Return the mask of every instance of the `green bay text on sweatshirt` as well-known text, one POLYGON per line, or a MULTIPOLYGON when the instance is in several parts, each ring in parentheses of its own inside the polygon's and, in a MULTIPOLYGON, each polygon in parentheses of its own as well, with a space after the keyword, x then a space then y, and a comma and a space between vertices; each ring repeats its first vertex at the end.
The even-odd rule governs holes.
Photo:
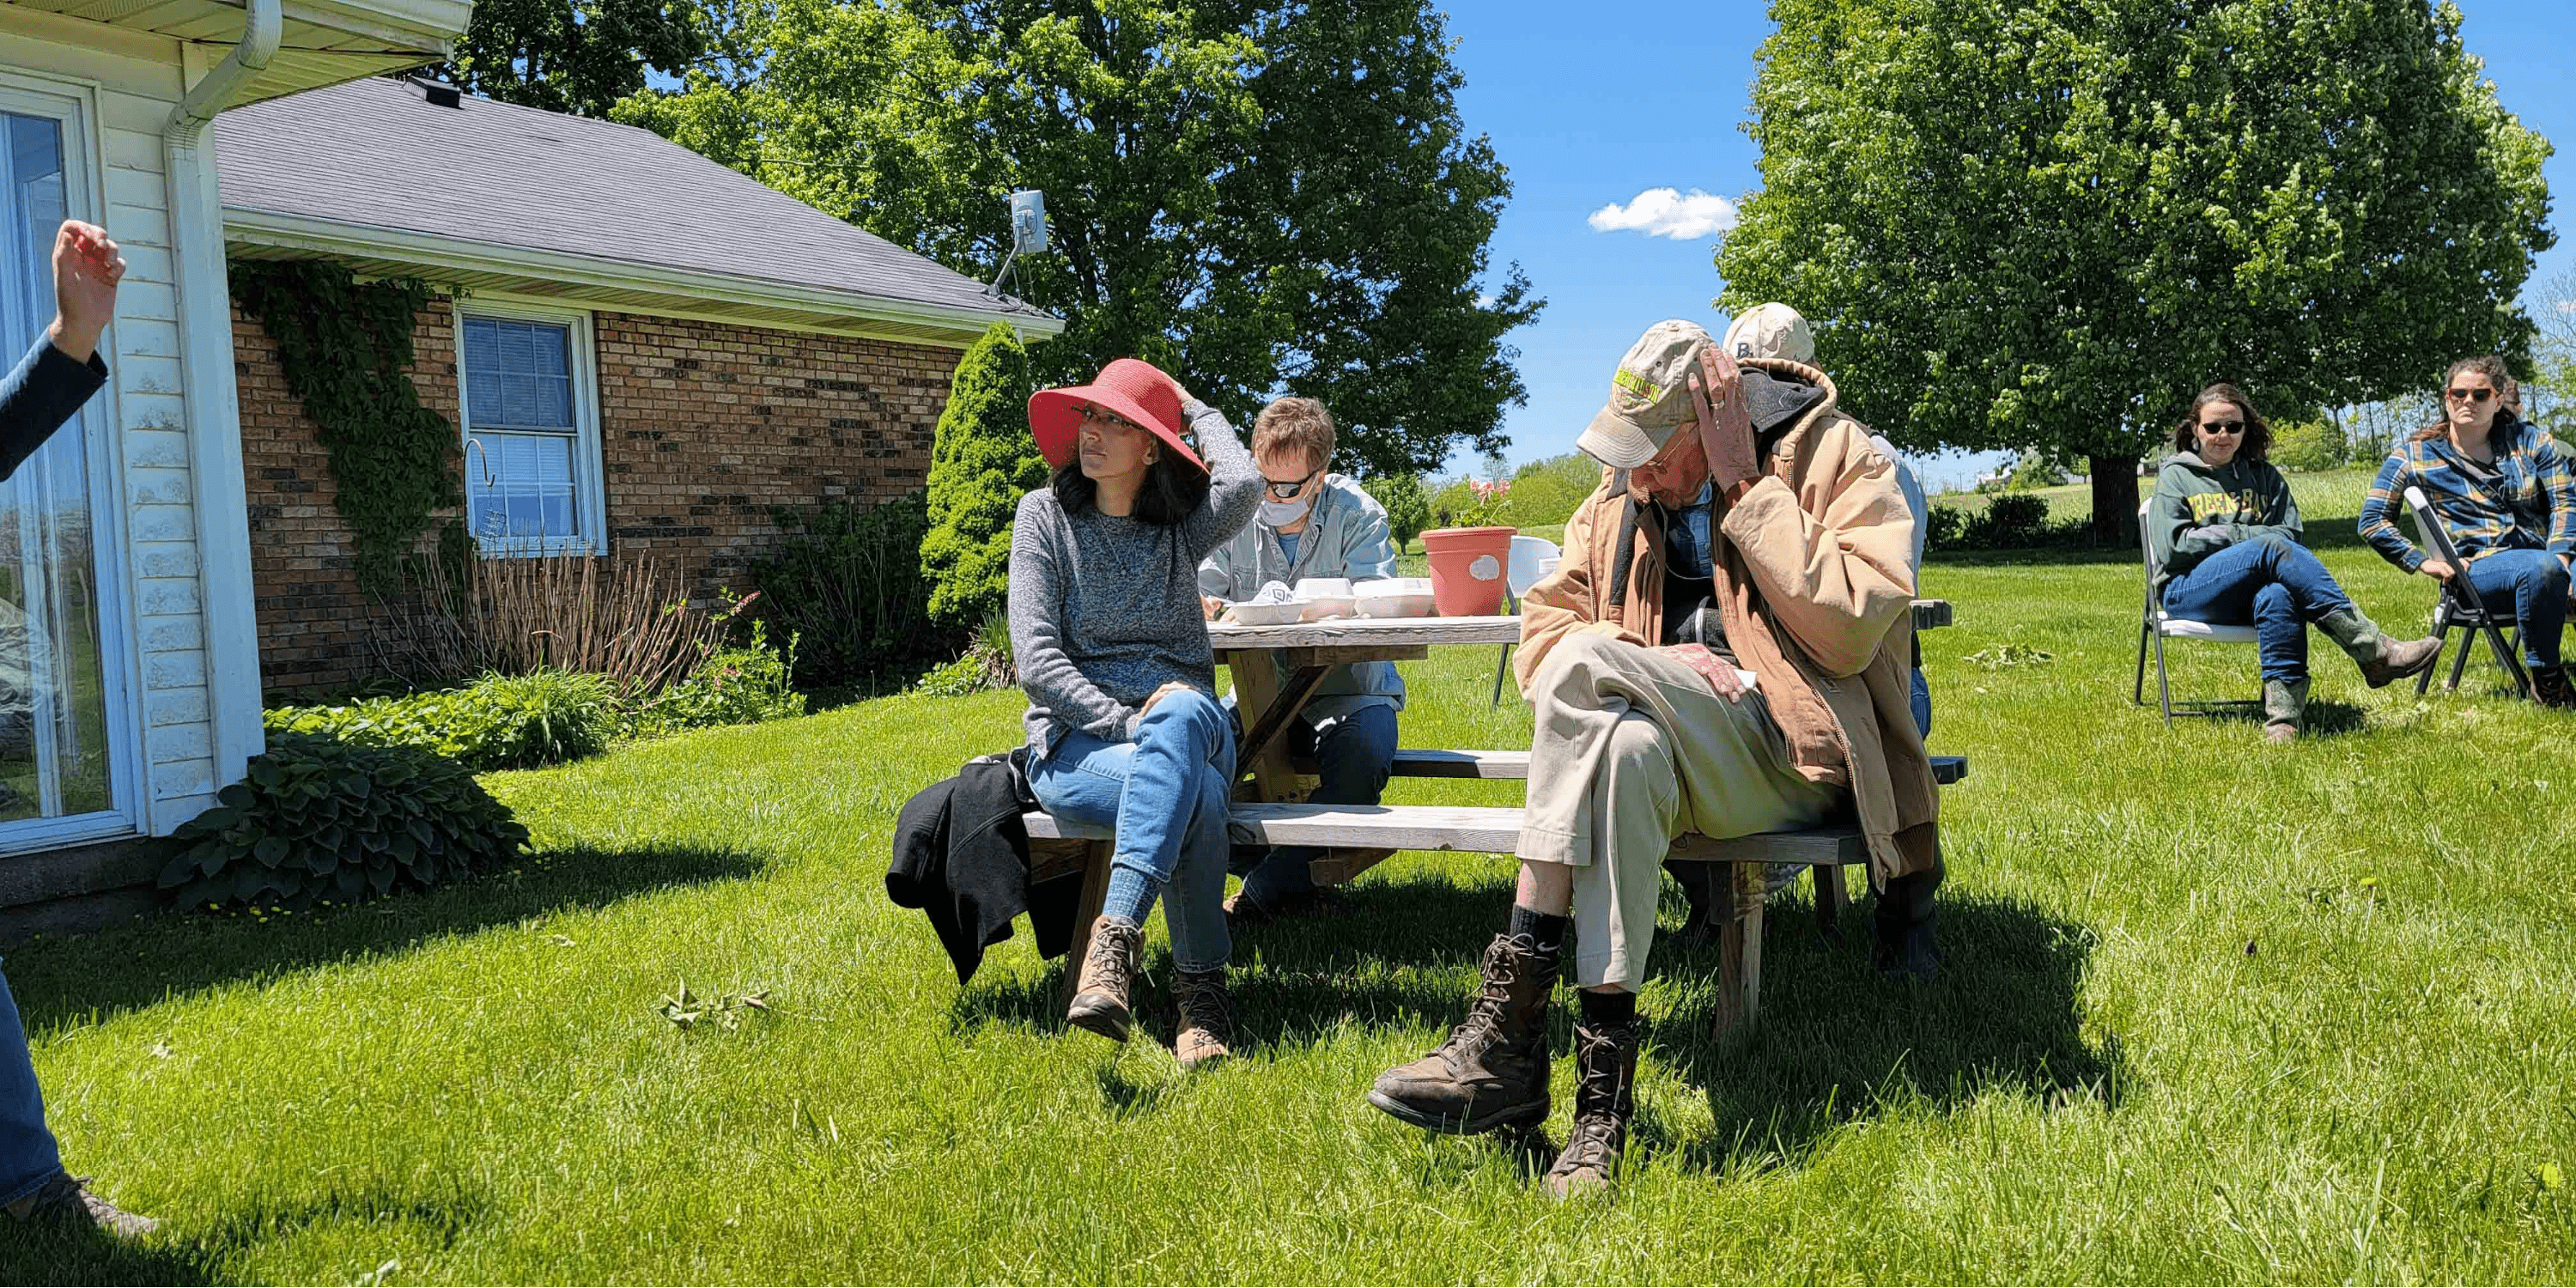
POLYGON ((2184 452, 2170 456, 2161 468, 2145 521, 2159 586, 2226 546, 2274 535, 2302 545, 2302 523, 2296 502, 2282 474, 2267 462, 2238 458, 2222 466, 2211 466, 2195 453, 2184 452))

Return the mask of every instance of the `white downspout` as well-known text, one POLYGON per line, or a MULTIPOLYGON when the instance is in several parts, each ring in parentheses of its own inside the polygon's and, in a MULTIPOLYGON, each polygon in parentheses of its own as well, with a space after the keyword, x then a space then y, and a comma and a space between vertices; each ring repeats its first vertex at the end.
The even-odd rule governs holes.
MULTIPOLYGON (((186 739, 164 745, 161 729, 146 727, 146 830, 164 835, 211 802, 202 795, 244 777, 249 759, 263 752, 262 699, 238 404, 231 340, 231 315, 217 169, 205 128, 274 57, 282 37, 281 0, 248 0, 246 23, 238 46, 184 94, 163 125, 163 159, 178 310, 181 368, 198 564, 198 618, 201 623, 210 782, 181 769, 194 754, 186 739)), ((153 693, 141 695, 149 726, 160 712, 153 693)), ((171 723, 187 724, 184 699, 171 723)))

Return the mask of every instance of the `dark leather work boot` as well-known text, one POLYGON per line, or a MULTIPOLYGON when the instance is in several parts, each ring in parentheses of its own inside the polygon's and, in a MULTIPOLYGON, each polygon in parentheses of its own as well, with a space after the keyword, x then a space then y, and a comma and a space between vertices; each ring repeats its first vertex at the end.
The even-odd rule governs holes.
POLYGON ((1902 974, 1929 981, 1939 974, 1940 958, 1933 936, 1934 894, 1943 876, 1939 869, 1889 879, 1876 903, 1874 964, 1881 973, 1902 974))
POLYGON ((1484 983, 1467 1017, 1438 1049, 1422 1058, 1381 1073, 1368 1097, 1373 1105, 1401 1120, 1432 1131, 1471 1133, 1538 1124, 1548 1116, 1550 1059, 1545 1018, 1554 982, 1555 958, 1538 954, 1529 938, 1497 935, 1483 955, 1484 983))
POLYGON ((1633 1022, 1598 1026, 1579 1023, 1574 1033, 1577 1074, 1575 1119, 1569 1139, 1542 1182, 1550 1196, 1563 1200, 1607 1191, 1613 1184, 1634 1112, 1633 1086, 1639 1046, 1639 1027, 1633 1022))

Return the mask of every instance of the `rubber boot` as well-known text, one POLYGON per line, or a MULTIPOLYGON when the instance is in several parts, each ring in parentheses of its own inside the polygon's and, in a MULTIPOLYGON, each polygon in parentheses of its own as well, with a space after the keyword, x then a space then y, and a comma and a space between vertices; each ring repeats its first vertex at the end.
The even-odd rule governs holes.
POLYGON ((1942 880, 1942 870, 1931 870, 1890 879, 1879 893, 1874 914, 1875 941, 1874 964, 1884 974, 1902 974, 1927 981, 1938 977, 1940 958, 1933 934, 1934 894, 1942 880))
POLYGON ((1433 1131, 1471 1133, 1537 1125, 1549 1115, 1549 1052, 1546 1019, 1557 964, 1553 955, 1540 955, 1528 936, 1497 935, 1484 954, 1484 984, 1467 1017, 1438 1049, 1420 1059, 1381 1073, 1368 1097, 1372 1104, 1400 1120, 1433 1131))
POLYGON ((2379 688, 2421 672, 2436 663, 2442 644, 2441 636, 2430 636, 2410 641, 2393 641, 2384 636, 2376 624, 2356 610, 2346 609, 2327 614, 2316 625, 2356 662, 2370 688, 2379 688))
POLYGON ((1634 1111, 1633 1085, 1639 1046, 1639 1026, 1633 1021, 1602 1026, 1579 1022, 1574 1032, 1577 1073, 1575 1120, 1565 1146, 1544 1178, 1544 1187, 1553 1198, 1563 1200, 1607 1190, 1613 1182, 1634 1111))
POLYGON ((2293 743, 2304 730, 2304 716, 2311 685, 2307 678, 2294 681, 2264 680, 2263 685, 2263 700, 2266 741, 2273 744, 2293 743))

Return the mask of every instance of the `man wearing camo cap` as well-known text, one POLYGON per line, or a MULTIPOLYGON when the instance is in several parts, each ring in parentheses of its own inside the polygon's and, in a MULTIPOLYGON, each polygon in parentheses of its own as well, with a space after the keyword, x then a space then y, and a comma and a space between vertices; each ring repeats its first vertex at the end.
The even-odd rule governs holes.
POLYGON ((1577 444, 1610 468, 1567 525, 1562 562, 1524 597, 1518 679, 1536 714, 1517 889, 1508 929, 1485 950, 1483 987, 1466 1020, 1435 1053, 1381 1075, 1370 1102, 1408 1123, 1446 1132, 1535 1126, 1549 1115, 1548 1002, 1568 929, 1575 931, 1577 1105, 1572 1133, 1544 1182, 1559 1197, 1608 1185, 1625 1146, 1638 1048, 1635 1003, 1655 931, 1661 867, 1676 835, 1724 838, 1804 827, 1847 813, 1865 835, 1879 900, 1878 959, 1882 969, 1932 975, 1931 894, 1939 879, 1936 794, 1920 735, 1907 708, 1913 522, 1887 459, 1867 444, 1867 428, 1840 414, 1824 373, 1784 358, 1732 358, 1695 323, 1668 320, 1649 329, 1612 372, 1610 397, 1577 444))

